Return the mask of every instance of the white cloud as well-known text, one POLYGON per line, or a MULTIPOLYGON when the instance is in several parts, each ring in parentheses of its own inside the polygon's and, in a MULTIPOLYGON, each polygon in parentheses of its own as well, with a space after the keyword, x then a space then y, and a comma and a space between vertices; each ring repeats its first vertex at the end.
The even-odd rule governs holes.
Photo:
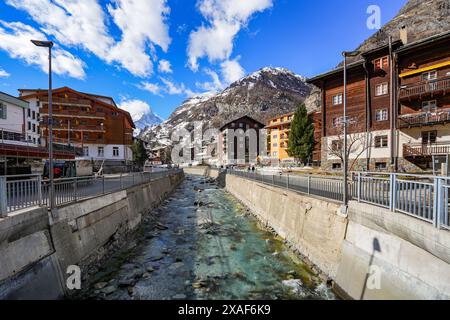
MULTIPOLYGON (((19 22, 6 23, 0 20, 0 49, 5 50, 13 58, 23 59, 27 64, 39 66, 44 72, 48 72, 48 52, 43 48, 37 47, 30 42, 31 39, 41 40, 47 38, 43 33, 29 26, 19 22)), ((85 78, 84 64, 82 60, 68 52, 55 46, 53 50, 52 69, 53 72, 60 75, 67 75, 74 78, 83 79, 85 78)))
POLYGON ((222 76, 226 84, 228 85, 240 79, 245 76, 245 71, 239 63, 239 61, 238 63, 239 57, 237 59, 233 60, 227 60, 221 63, 221 68, 222 76))
POLYGON ((196 85, 199 88, 208 92, 216 92, 222 90, 224 87, 224 85, 220 79, 219 75, 214 71, 206 68, 204 72, 211 77, 211 81, 207 82, 197 82, 196 85))
POLYGON ((188 48, 189 67, 196 72, 198 69, 198 58, 207 57, 211 63, 220 60, 227 60, 231 55, 233 48, 233 40, 242 27, 246 25, 251 17, 254 13, 264 11, 272 6, 272 0, 200 0, 199 5, 199 9, 201 13, 208 22, 207 26, 202 25, 190 34, 188 48))
POLYGON ((167 5, 166 0, 147 0, 143 1, 137 0, 115 0, 113 5, 107 5, 108 11, 111 15, 115 23, 122 32, 121 40, 115 46, 111 48, 109 58, 119 62, 134 75, 141 76, 147 76, 151 74, 153 69, 153 64, 150 57, 146 52, 146 47, 156 45, 167 51, 171 40, 166 22, 170 9, 167 5))
POLYGON ((93 53, 103 59, 107 59, 109 48, 114 44, 114 40, 108 35, 107 28, 105 24, 105 15, 101 7, 95 0, 8 0, 5 2, 14 7, 26 11, 33 19, 42 26, 42 31, 49 35, 53 35, 59 43, 69 46, 79 46, 93 53))
POLYGON ((151 107, 145 102, 141 100, 135 99, 131 99, 129 100, 124 100, 120 102, 118 106, 120 108, 129 112, 133 120, 133 121, 137 121, 141 119, 144 115, 150 112, 151 112, 151 107))
POLYGON ((178 95, 183 94, 185 93, 186 89, 185 85, 183 83, 179 84, 176 84, 171 81, 161 77, 161 81, 163 82, 165 86, 165 90, 168 94, 173 95, 178 95))
POLYGON ((159 64, 158 69, 160 73, 173 73, 173 72, 171 68, 171 63, 168 61, 163 59, 159 61, 159 64))
POLYGON ((163 88, 158 84, 147 82, 142 82, 138 87, 155 95, 160 95, 164 88, 163 88))
POLYGON ((107 63, 117 63, 136 76, 149 76, 153 70, 152 56, 154 56, 155 45, 166 51, 171 41, 166 20, 170 10, 165 0, 111 0, 112 4, 107 4, 107 11, 121 32, 121 39, 117 41, 110 35, 106 21, 107 17, 97 0, 5 0, 9 5, 25 11, 41 26, 41 30, 46 34, 54 36, 59 43, 71 47, 79 47, 94 54, 107 63))
POLYGON ((0 67, 0 78, 6 78, 10 76, 10 74, 0 67))

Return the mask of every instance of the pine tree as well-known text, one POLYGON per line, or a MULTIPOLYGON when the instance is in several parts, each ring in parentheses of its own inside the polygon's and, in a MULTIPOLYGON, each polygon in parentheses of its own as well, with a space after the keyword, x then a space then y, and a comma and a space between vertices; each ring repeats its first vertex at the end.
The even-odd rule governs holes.
POLYGON ((135 163, 141 166, 144 165, 145 161, 148 159, 148 155, 143 142, 141 141, 143 140, 136 139, 132 147, 133 155, 133 159, 135 163))
POLYGON ((291 124, 291 130, 289 136, 288 148, 288 152, 289 156, 294 158, 300 161, 305 164, 311 157, 314 146, 314 126, 313 122, 312 117, 308 115, 306 108, 304 104, 299 106, 294 115, 294 118, 291 124))

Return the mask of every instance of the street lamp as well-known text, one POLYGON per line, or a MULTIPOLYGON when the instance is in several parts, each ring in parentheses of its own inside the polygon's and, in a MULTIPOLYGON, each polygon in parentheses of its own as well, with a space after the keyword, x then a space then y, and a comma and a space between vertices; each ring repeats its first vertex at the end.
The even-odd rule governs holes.
POLYGON ((348 164, 347 141, 348 128, 347 107, 347 57, 355 57, 359 55, 361 51, 344 51, 342 54, 344 58, 344 65, 343 69, 344 75, 344 82, 343 105, 343 119, 344 131, 343 136, 344 134, 343 153, 344 151, 343 158, 343 162, 344 186, 343 203, 346 210, 348 203, 348 164))
POLYGON ((55 205, 54 192, 54 186, 53 163, 53 124, 52 101, 52 58, 51 51, 53 46, 53 42, 49 41, 31 40, 34 45, 40 47, 48 48, 49 54, 49 71, 48 73, 49 77, 48 100, 48 126, 49 144, 48 148, 49 156, 49 180, 50 188, 49 192, 50 210, 54 210, 53 209, 55 205))

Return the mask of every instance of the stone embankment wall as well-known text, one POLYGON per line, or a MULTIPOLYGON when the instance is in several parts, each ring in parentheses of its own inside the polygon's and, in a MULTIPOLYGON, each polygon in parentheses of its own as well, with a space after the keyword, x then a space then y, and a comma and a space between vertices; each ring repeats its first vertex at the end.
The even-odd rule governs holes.
POLYGON ((394 213, 379 207, 351 201, 349 205, 349 214, 345 217, 340 214, 340 204, 329 200, 305 195, 231 175, 226 175, 226 189, 248 207, 264 223, 272 228, 326 275, 333 280, 336 290, 344 297, 355 299, 450 299, 450 232, 446 230, 439 230, 428 223, 400 213, 394 213))
POLYGON ((183 172, 172 175, 121 191, 82 201, 55 210, 52 215, 52 222, 50 226, 47 209, 38 207, 16 212, 6 218, 0 220, 0 299, 56 299, 70 293, 65 285, 68 275, 66 271, 68 266, 73 265, 79 266, 83 272, 106 256, 109 248, 108 243, 119 240, 138 227, 142 219, 143 215, 147 214, 171 193, 184 178, 183 172))

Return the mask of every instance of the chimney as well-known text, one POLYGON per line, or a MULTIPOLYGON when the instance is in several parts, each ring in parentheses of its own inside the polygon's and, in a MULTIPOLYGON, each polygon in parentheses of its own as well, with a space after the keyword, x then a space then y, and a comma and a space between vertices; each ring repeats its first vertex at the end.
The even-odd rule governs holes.
POLYGON ((408 29, 405 25, 401 26, 399 32, 400 30, 400 40, 401 40, 403 45, 409 44, 408 43, 408 29))

